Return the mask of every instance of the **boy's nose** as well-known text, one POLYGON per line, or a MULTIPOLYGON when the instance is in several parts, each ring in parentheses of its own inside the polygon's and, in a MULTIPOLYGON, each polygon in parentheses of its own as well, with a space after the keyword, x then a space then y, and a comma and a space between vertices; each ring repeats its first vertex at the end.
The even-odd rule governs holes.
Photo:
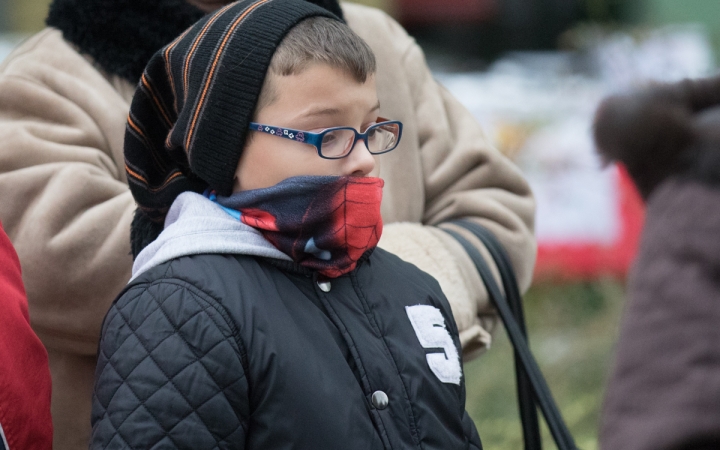
POLYGON ((347 162, 345 173, 345 175, 356 176, 368 176, 374 169, 376 164, 375 159, 368 149, 363 140, 358 140, 350 154, 345 158, 347 162))

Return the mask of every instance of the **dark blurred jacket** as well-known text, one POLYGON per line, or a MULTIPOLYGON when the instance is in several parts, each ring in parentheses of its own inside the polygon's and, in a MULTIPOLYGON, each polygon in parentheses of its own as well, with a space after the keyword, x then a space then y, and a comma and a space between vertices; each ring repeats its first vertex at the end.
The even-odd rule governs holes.
POLYGON ((646 223, 638 256, 628 280, 627 304, 621 327, 615 367, 608 385, 603 409, 600 436, 601 449, 611 450, 720 449, 720 138, 720 115, 714 103, 720 92, 720 79, 681 82, 675 85, 657 86, 629 96, 612 98, 602 105, 596 118, 596 139, 602 153, 610 159, 617 159, 625 163, 647 201, 646 223))
POLYGON ((608 386, 603 413, 601 439, 602 449, 620 449, 653 450, 691 448, 710 448, 699 444, 713 442, 720 447, 720 188, 676 179, 661 184, 648 202, 647 219, 639 255, 632 273, 628 289, 628 303, 622 325, 615 370, 608 386))

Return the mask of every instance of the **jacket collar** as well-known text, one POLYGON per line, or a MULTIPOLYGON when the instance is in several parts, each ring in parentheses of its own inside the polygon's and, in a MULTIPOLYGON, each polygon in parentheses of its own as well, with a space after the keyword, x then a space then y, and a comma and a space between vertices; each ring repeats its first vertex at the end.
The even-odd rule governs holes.
MULTIPOLYGON (((76 46, 79 51, 91 57, 101 69, 113 75, 117 75, 134 84, 138 82, 146 64, 154 53, 170 42, 203 16, 202 11, 183 0, 53 0, 46 23, 50 26, 59 29, 67 41, 76 46)), ((342 12, 337 0, 308 0, 325 8, 342 18, 342 12)))
MULTIPOLYGON (((265 261, 283 271, 316 279, 327 279, 320 275, 316 271, 301 265, 291 260, 259 256, 259 258, 265 261)), ((355 273, 370 257, 377 248, 373 248, 366 251, 357 262, 357 266, 349 275, 355 273)), ((349 276, 347 274, 343 276, 349 276)))

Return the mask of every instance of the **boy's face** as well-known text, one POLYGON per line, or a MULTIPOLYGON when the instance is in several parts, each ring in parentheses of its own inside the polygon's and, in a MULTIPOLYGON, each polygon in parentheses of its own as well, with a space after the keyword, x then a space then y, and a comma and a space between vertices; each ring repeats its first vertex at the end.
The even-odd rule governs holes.
MULTIPOLYGON (((258 112, 255 122, 270 125, 312 132, 318 132, 327 128, 343 126, 352 127, 361 132, 377 120, 379 107, 374 76, 369 76, 365 83, 360 83, 344 71, 325 64, 313 64, 298 74, 286 76, 272 76, 273 100, 258 112)), ((314 146, 285 139, 269 134, 251 131, 252 137, 246 144, 237 168, 233 192, 270 187, 290 177, 305 175, 358 176, 377 176, 379 169, 374 156, 370 154, 362 140, 358 140, 349 156, 342 159, 332 160, 320 158, 314 146)))

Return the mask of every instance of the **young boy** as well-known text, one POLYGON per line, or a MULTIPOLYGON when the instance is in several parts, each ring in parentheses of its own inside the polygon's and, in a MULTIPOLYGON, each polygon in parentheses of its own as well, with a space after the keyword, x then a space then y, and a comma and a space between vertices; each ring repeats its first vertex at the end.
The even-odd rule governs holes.
POLYGON ((113 305, 103 325, 93 404, 93 448, 284 449, 481 449, 475 426, 464 409, 465 395, 457 330, 448 304, 435 279, 375 246, 382 231, 380 204, 383 183, 377 175, 377 155, 393 150, 401 138, 402 124, 381 118, 374 82, 375 59, 367 45, 331 13, 301 0, 250 0, 233 3, 197 24, 151 59, 135 95, 128 120, 125 148, 127 176, 139 209, 132 230, 135 259, 133 279, 113 305))

